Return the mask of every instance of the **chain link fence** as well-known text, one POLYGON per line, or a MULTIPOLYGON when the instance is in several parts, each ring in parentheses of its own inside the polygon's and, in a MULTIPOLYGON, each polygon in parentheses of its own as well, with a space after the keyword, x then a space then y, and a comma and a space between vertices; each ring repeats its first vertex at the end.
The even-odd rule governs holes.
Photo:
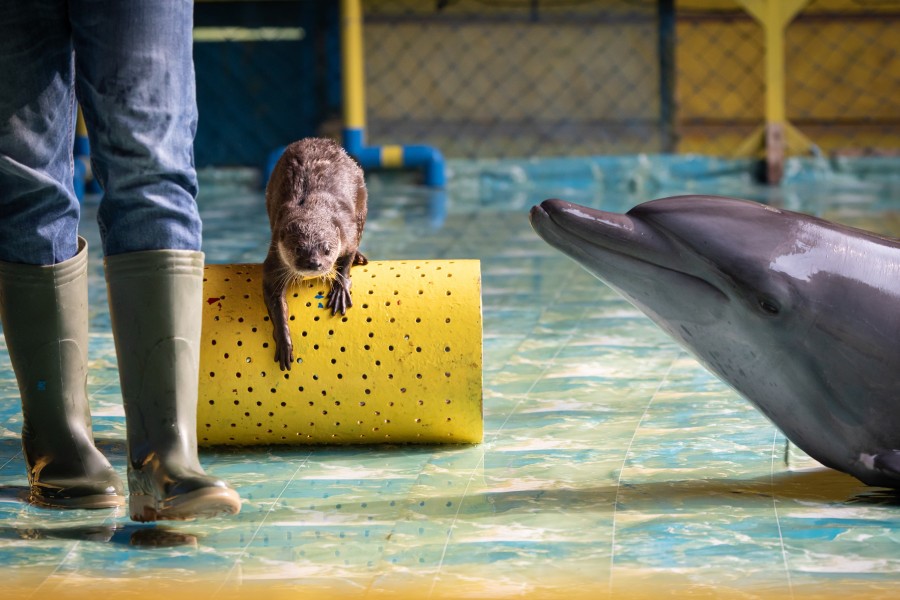
POLYGON ((813 0, 789 28, 786 34, 788 118, 812 140, 823 148, 841 154, 900 153, 900 0, 813 0))
MULTIPOLYGON (((600 155, 680 152, 729 157, 766 119, 765 31, 737 0, 363 0, 368 144, 422 144, 438 148, 446 157, 467 158, 600 155)), ((201 119, 196 153, 200 165, 262 165, 271 151, 307 134, 341 136, 341 79, 339 2, 317 0, 198 0, 195 11, 195 51, 201 119)), ((784 32, 786 118, 827 155, 900 154, 900 0, 810 0, 784 32)))
POLYGON ((410 140, 439 147, 447 156, 460 157, 653 152, 665 150, 662 135, 657 0, 580 1, 440 0, 436 1, 396 0, 364 2, 369 137, 373 142, 410 140))
MULTIPOLYGON (((765 120, 765 41, 762 27, 733 0, 369 0, 364 3, 368 125, 371 144, 413 142, 433 145, 450 157, 492 157, 685 152, 728 155, 765 120)), ((812 0, 785 30, 787 119, 825 152, 858 153, 898 153, 900 144, 900 0, 812 0)))

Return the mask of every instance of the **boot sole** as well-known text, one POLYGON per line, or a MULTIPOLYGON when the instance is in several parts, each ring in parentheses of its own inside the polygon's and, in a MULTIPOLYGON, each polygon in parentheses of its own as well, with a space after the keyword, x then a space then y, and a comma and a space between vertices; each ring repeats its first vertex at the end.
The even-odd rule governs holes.
POLYGON ((234 490, 223 488, 207 488, 158 502, 152 495, 133 494, 129 495, 129 507, 131 519, 138 522, 149 522, 161 520, 187 520, 237 514, 241 507, 240 497, 234 490))
POLYGON ((117 508, 125 505, 125 497, 116 495, 103 494, 72 498, 48 498, 32 492, 29 497, 29 503, 43 508, 64 509, 98 509, 117 508))

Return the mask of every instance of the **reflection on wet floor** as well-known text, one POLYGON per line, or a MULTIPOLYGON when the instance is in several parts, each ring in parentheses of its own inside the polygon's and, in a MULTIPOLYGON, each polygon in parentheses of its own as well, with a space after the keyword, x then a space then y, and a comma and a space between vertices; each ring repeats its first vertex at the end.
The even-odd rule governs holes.
MULTIPOLYGON (((717 193, 750 198, 888 234, 900 234, 900 186, 889 165, 860 173, 846 165, 825 177, 820 165, 794 164, 782 189, 760 188, 732 164, 699 158, 572 160, 563 172, 551 162, 451 162, 454 177, 447 193, 429 192, 396 175, 370 177, 371 210, 362 250, 373 259, 480 258, 484 312, 484 444, 463 446, 416 446, 219 448, 202 453, 204 467, 237 487, 245 504, 237 518, 146 525, 129 522, 125 511, 51 511, 28 506, 20 440, 21 418, 13 374, 5 351, 0 354, 0 597, 68 597, 122 589, 137 595, 215 597, 258 592, 326 597, 500 598, 661 597, 839 597, 894 598, 900 590, 898 497, 821 467, 791 446, 760 413, 700 366, 637 310, 534 235, 526 217, 531 204, 552 196, 620 212, 645 199, 685 193, 717 193)), ((91 245, 91 331, 89 388, 98 443, 122 476, 125 468, 124 424, 92 200, 86 204, 83 231, 91 245)), ((261 262, 269 239, 262 193, 218 174, 208 174, 201 196, 208 263, 261 262)))

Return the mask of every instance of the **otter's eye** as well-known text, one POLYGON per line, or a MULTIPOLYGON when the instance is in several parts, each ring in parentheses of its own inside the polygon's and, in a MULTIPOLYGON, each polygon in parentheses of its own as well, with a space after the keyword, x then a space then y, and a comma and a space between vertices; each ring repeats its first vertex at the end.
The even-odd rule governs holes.
POLYGON ((759 306, 763 312, 769 315, 775 315, 779 314, 780 310, 779 306, 773 301, 767 298, 760 298, 758 301, 759 306))
POLYGON ((322 244, 322 249, 323 253, 328 254, 331 252, 331 248, 330 244, 326 243, 322 244))

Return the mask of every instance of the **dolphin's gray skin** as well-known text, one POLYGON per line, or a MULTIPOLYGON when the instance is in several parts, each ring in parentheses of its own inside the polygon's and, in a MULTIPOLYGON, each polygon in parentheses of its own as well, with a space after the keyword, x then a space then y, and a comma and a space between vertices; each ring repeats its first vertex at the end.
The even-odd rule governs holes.
POLYGON ((548 200, 531 210, 531 224, 543 239, 572 258, 624 296, 697 357, 708 368, 752 402, 799 447, 826 466, 851 474, 869 485, 900 488, 900 241, 749 201, 709 196, 681 196, 642 203, 624 215, 595 210, 558 200, 548 200))

